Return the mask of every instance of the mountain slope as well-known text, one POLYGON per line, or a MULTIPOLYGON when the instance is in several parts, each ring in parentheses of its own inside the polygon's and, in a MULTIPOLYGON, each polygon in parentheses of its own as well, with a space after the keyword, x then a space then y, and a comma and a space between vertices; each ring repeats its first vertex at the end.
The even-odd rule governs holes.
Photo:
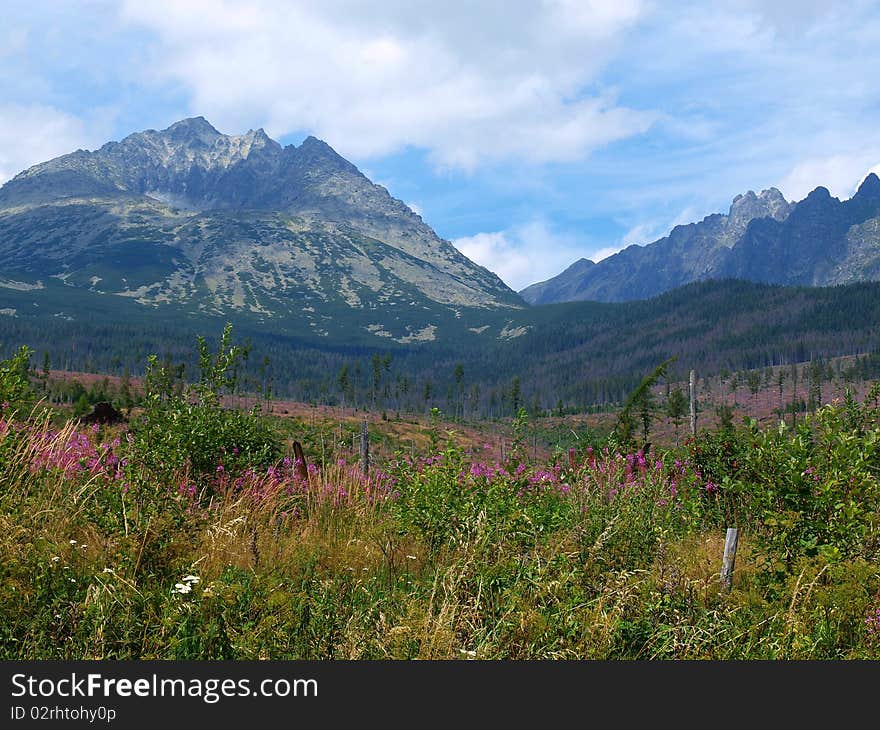
POLYGON ((668 236, 645 246, 632 246, 592 266, 576 265, 547 281, 527 287, 520 295, 533 304, 588 300, 612 302, 643 299, 695 281, 725 278, 739 278, 762 283, 825 285, 880 279, 880 179, 871 173, 850 200, 841 202, 832 196, 822 187, 797 204, 787 202, 775 187, 756 195, 751 191, 734 199, 728 215, 712 214, 698 223, 675 227, 668 236))
POLYGON ((384 188, 374 184, 323 142, 310 136, 299 146, 282 147, 259 129, 239 136, 222 135, 201 117, 181 121, 161 131, 148 130, 105 145, 95 152, 79 151, 29 168, 0 188, 0 277, 36 288, 55 286, 78 287, 109 298, 126 297, 146 306, 178 305, 187 311, 255 317, 304 336, 390 338, 403 342, 439 338, 461 317, 461 308, 486 313, 519 309, 524 302, 495 275, 466 258, 384 188))
MULTIPOLYGON (((702 378, 727 370, 747 369, 873 352, 875 362, 880 360, 880 281, 833 287, 786 287, 730 280, 693 283, 649 300, 618 303, 576 302, 521 309, 510 313, 506 330, 520 332, 516 337, 465 338, 443 342, 397 344, 390 340, 374 340, 380 347, 291 337, 263 325, 239 321, 235 325, 236 338, 254 343, 248 373, 264 383, 259 364, 268 355, 273 393, 312 403, 373 403, 371 354, 391 355, 391 371, 379 374, 389 387, 379 406, 420 412, 436 406, 451 414, 459 404, 460 384, 455 378, 459 363, 464 367, 464 391, 468 414, 513 415, 510 393, 514 377, 520 378, 523 405, 555 408, 559 400, 571 408, 623 400, 658 363, 677 355, 675 369, 680 376, 694 367, 702 378), (347 366, 353 394, 337 380, 342 368, 347 366)), ((191 314, 173 308, 146 308, 129 299, 119 298, 113 311, 106 308, 106 300, 85 289, 61 286, 40 291, 0 286, 0 356, 9 356, 21 345, 29 345, 39 356, 47 352, 54 367, 118 374, 128 367, 133 374, 142 373, 149 353, 188 361, 187 373, 198 372, 192 349, 196 334, 218 337, 226 318, 191 314), (34 294, 43 294, 36 308, 34 294)))

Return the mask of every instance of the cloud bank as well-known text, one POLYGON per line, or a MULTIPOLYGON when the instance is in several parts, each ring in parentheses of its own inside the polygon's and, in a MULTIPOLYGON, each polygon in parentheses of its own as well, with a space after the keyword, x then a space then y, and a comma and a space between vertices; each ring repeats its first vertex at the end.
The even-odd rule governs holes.
POLYGON ((270 134, 281 136, 305 129, 331 142, 342 154, 360 158, 384 155, 410 146, 426 149, 435 165, 473 171, 484 161, 519 159, 535 163, 581 159, 599 146, 647 131, 656 115, 620 104, 612 88, 590 88, 602 66, 619 48, 629 30, 641 18, 642 4, 637 0, 601 1, 549 0, 540 3, 330 2, 277 3, 260 0, 187 0, 123 3, 122 18, 128 23, 148 30, 156 37, 145 82, 179 84, 189 95, 191 108, 223 128, 244 129, 257 117, 270 134))

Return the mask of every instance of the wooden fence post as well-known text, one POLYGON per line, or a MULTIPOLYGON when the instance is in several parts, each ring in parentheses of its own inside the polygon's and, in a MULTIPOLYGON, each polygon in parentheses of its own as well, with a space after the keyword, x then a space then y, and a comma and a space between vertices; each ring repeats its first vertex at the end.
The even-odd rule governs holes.
POLYGON ((293 444, 294 457, 295 459, 294 463, 295 471, 301 481, 308 482, 308 468, 305 456, 301 445, 298 441, 294 441, 293 444))
POLYGON ((738 528, 727 528, 726 535, 722 566, 720 577, 721 578, 722 588, 725 593, 731 590, 738 542, 738 528))
POLYGON ((360 441, 360 450, 361 470, 363 475, 367 477, 369 470, 369 437, 366 417, 364 417, 361 424, 360 441))
POLYGON ((690 429, 692 437, 696 435, 696 425, 697 421, 696 406, 696 380, 695 371, 690 369, 689 382, 690 410, 690 429))

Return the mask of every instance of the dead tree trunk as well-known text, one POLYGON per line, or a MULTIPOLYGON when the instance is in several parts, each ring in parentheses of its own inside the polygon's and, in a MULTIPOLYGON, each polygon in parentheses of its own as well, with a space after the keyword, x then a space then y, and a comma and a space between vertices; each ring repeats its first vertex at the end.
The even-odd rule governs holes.
POLYGON ((369 472, 369 436, 366 418, 364 418, 361 425, 360 440, 360 452, 361 470, 363 475, 367 476, 369 472))

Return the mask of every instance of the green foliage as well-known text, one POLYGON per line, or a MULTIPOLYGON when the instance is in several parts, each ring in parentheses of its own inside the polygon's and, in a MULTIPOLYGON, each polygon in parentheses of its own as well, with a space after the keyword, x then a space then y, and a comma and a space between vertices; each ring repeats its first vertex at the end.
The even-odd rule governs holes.
POLYGON ((688 405, 687 399, 680 387, 676 386, 670 393, 666 403, 666 415, 672 420, 675 425, 677 430, 683 418, 687 413, 688 405))
POLYGON ((13 356, 0 362, 0 401, 11 405, 20 403, 28 399, 32 392, 30 380, 30 360, 33 353, 28 347, 22 345, 13 356))
POLYGON ((753 524, 756 538, 766 547, 768 569, 780 575, 790 572, 801 557, 811 558, 819 556, 831 561, 860 557, 870 559, 880 553, 880 409, 874 401, 880 391, 876 387, 861 405, 850 398, 840 407, 824 406, 792 430, 781 423, 777 429, 758 430, 753 421, 743 430, 725 429, 716 434, 702 434, 691 447, 691 457, 704 476, 716 484, 729 524, 753 524))
POLYGON ((869 559, 878 555, 880 548, 877 543, 880 526, 880 432, 878 428, 878 408, 867 402, 841 410, 827 405, 809 417, 792 433, 783 427, 778 430, 758 432, 747 465, 750 479, 763 510, 764 538, 788 569, 796 555, 814 556, 818 554, 831 561, 860 556, 869 559))
POLYGON ((223 472, 234 473, 249 465, 257 466, 269 464, 277 460, 281 452, 279 438, 267 423, 256 414, 222 407, 221 393, 234 391, 239 370, 249 348, 232 344, 232 327, 227 324, 221 337, 218 351, 212 355, 204 337, 197 338, 201 374, 199 382, 187 390, 182 387, 182 368, 159 363, 155 355, 150 357, 145 381, 147 394, 143 416, 133 425, 135 448, 147 466, 157 474, 166 474, 182 469, 189 470, 195 477, 223 472))
POLYGON ((677 358, 672 356, 656 367, 651 373, 643 378, 639 385, 632 391, 626 400, 618 416, 617 422, 612 433, 612 440, 624 448, 630 445, 634 439, 635 419, 637 414, 642 422, 644 439, 646 442, 656 408, 651 389, 658 380, 666 375, 668 368, 677 358))
POLYGON ((203 406, 217 405, 224 392, 231 394, 236 391, 240 372, 249 355, 250 346, 233 345, 232 340, 232 323, 227 323, 223 330, 217 352, 212 354, 206 339, 200 335, 196 337, 200 372, 200 381, 191 388, 203 406))
POLYGON ((268 425, 254 414, 212 405, 188 402, 184 399, 177 398, 161 403, 149 403, 141 419, 133 425, 135 447, 146 465, 159 475, 186 468, 196 475, 209 475, 221 470, 234 473, 249 465, 262 466, 272 463, 280 457, 281 451, 278 437, 268 425))
POLYGON ((551 532, 571 510, 571 506, 554 490, 529 490, 527 478, 515 469, 508 471, 500 467, 495 471, 474 468, 469 472, 470 465, 460 450, 451 445, 414 469, 404 463, 399 464, 396 474, 399 495, 393 503, 393 511, 403 526, 416 532, 434 553, 444 546, 460 544, 476 537, 496 544, 504 540, 533 540, 551 532))
MULTIPOLYGON (((798 428, 760 429, 753 420, 723 431, 703 432, 680 447, 632 453, 593 443, 537 464, 524 453, 504 464, 486 462, 451 441, 441 446, 440 411, 434 411, 437 451, 373 466, 368 479, 341 461, 310 472, 308 485, 280 468, 276 490, 218 489, 217 459, 252 486, 265 487, 266 446, 275 439, 264 415, 226 410, 222 399, 185 389, 177 396, 175 379, 158 379, 130 444, 121 431, 18 422, 0 435, 0 659, 180 659, 475 658, 879 659, 880 647, 880 386, 860 404, 851 396, 804 419, 798 428), (723 594, 718 582, 724 527, 742 528, 732 591, 723 594), (186 462, 210 501, 180 492, 177 466, 186 462), (267 429, 234 464, 229 454, 256 428, 267 429)), ((289 419, 284 420, 309 451, 328 434, 289 419)), ((532 424, 519 412, 514 430, 527 435, 532 424)), ((228 372, 217 371, 213 384, 227 383, 228 372)))
POLYGON ((715 412, 719 420, 719 431, 729 432, 734 429, 734 408, 730 405, 726 403, 720 403, 715 406, 715 412))

